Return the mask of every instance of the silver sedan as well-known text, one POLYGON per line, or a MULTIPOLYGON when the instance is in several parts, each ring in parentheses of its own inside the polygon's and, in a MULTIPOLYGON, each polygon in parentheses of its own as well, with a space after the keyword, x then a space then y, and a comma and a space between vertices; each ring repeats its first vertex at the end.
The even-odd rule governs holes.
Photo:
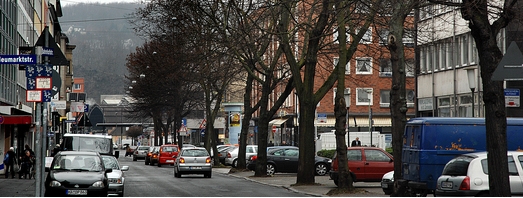
POLYGON ((195 147, 197 148, 183 148, 176 159, 174 165, 174 177, 180 178, 184 174, 203 174, 204 177, 211 178, 212 173, 212 169, 211 158, 209 154, 205 148, 195 147))

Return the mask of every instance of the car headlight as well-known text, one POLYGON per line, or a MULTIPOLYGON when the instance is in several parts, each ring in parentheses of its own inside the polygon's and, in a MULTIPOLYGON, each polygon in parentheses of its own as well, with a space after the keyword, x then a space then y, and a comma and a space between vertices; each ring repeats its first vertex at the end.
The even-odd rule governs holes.
POLYGON ((104 188, 105 186, 103 182, 104 181, 98 181, 92 184, 93 187, 97 187, 104 188))
POLYGON ((49 185, 51 187, 57 187, 61 186, 61 183, 57 181, 53 180, 55 181, 51 181, 49 185))
POLYGON ((110 178, 108 179, 109 183, 118 184, 122 184, 123 183, 123 179, 121 177, 119 178, 110 178))

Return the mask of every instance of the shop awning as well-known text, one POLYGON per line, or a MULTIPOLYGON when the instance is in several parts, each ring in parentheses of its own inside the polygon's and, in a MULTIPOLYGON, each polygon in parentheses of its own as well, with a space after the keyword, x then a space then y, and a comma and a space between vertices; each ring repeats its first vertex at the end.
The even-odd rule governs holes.
POLYGON ((273 120, 269 122, 269 126, 273 125, 272 126, 276 125, 276 126, 280 125, 284 123, 289 119, 287 118, 276 118, 278 119, 273 119, 273 120))
POLYGON ((0 124, 32 124, 32 116, 28 115, 0 115, 0 124))

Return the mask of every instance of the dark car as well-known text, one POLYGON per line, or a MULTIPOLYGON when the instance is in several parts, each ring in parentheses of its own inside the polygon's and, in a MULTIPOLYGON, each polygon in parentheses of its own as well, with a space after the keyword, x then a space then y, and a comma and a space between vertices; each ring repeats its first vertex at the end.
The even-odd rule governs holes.
MULTIPOLYGON (((285 173, 296 173, 298 168, 298 164, 299 150, 297 147, 282 147, 284 148, 274 149, 267 153, 267 174, 271 175, 278 172, 285 173)), ((317 156, 315 156, 315 174, 321 176, 325 175, 329 172, 331 165, 332 160, 328 158, 317 156)), ((252 156, 248 161, 247 168, 250 170, 255 170, 257 156, 252 156)))
POLYGON ((45 196, 61 197, 68 196, 84 196, 93 197, 97 196, 104 197, 108 196, 108 188, 109 186, 107 173, 112 173, 112 168, 105 168, 102 157, 96 152, 70 151, 62 151, 55 155, 50 167, 46 168, 47 176, 45 180, 45 196))
MULTIPOLYGON (((153 155, 153 153, 157 152, 159 150, 159 146, 153 146, 149 147, 149 148, 145 157, 145 165, 147 165, 151 164, 152 159, 153 155)), ((157 153, 156 155, 155 154, 157 160, 157 153)))

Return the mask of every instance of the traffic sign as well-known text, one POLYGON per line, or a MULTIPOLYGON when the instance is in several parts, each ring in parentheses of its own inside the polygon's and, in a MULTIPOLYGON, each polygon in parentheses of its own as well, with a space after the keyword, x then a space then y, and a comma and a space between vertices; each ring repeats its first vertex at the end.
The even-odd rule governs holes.
POLYGON ((0 64, 36 64, 37 62, 37 60, 36 55, 32 54, 30 55, 0 55, 0 64))
POLYGON ((202 138, 205 134, 205 129, 201 129, 201 131, 200 131, 202 138))
POLYGON ((520 105, 520 90, 518 89, 506 89, 504 90, 505 100, 505 106, 508 107, 519 107, 520 105))
POLYGON ((89 106, 90 105, 86 104, 84 106, 84 112, 89 112, 89 106))
POLYGON ((0 124, 3 124, 4 120, 5 120, 3 116, 1 114, 0 117, 0 124))
POLYGON ((29 102, 42 102, 42 91, 40 90, 26 90, 26 101, 29 102))
POLYGON ((492 81, 512 81, 523 80, 522 75, 523 77, 523 55, 521 51, 517 45, 513 40, 507 50, 505 54, 492 74, 492 81))

